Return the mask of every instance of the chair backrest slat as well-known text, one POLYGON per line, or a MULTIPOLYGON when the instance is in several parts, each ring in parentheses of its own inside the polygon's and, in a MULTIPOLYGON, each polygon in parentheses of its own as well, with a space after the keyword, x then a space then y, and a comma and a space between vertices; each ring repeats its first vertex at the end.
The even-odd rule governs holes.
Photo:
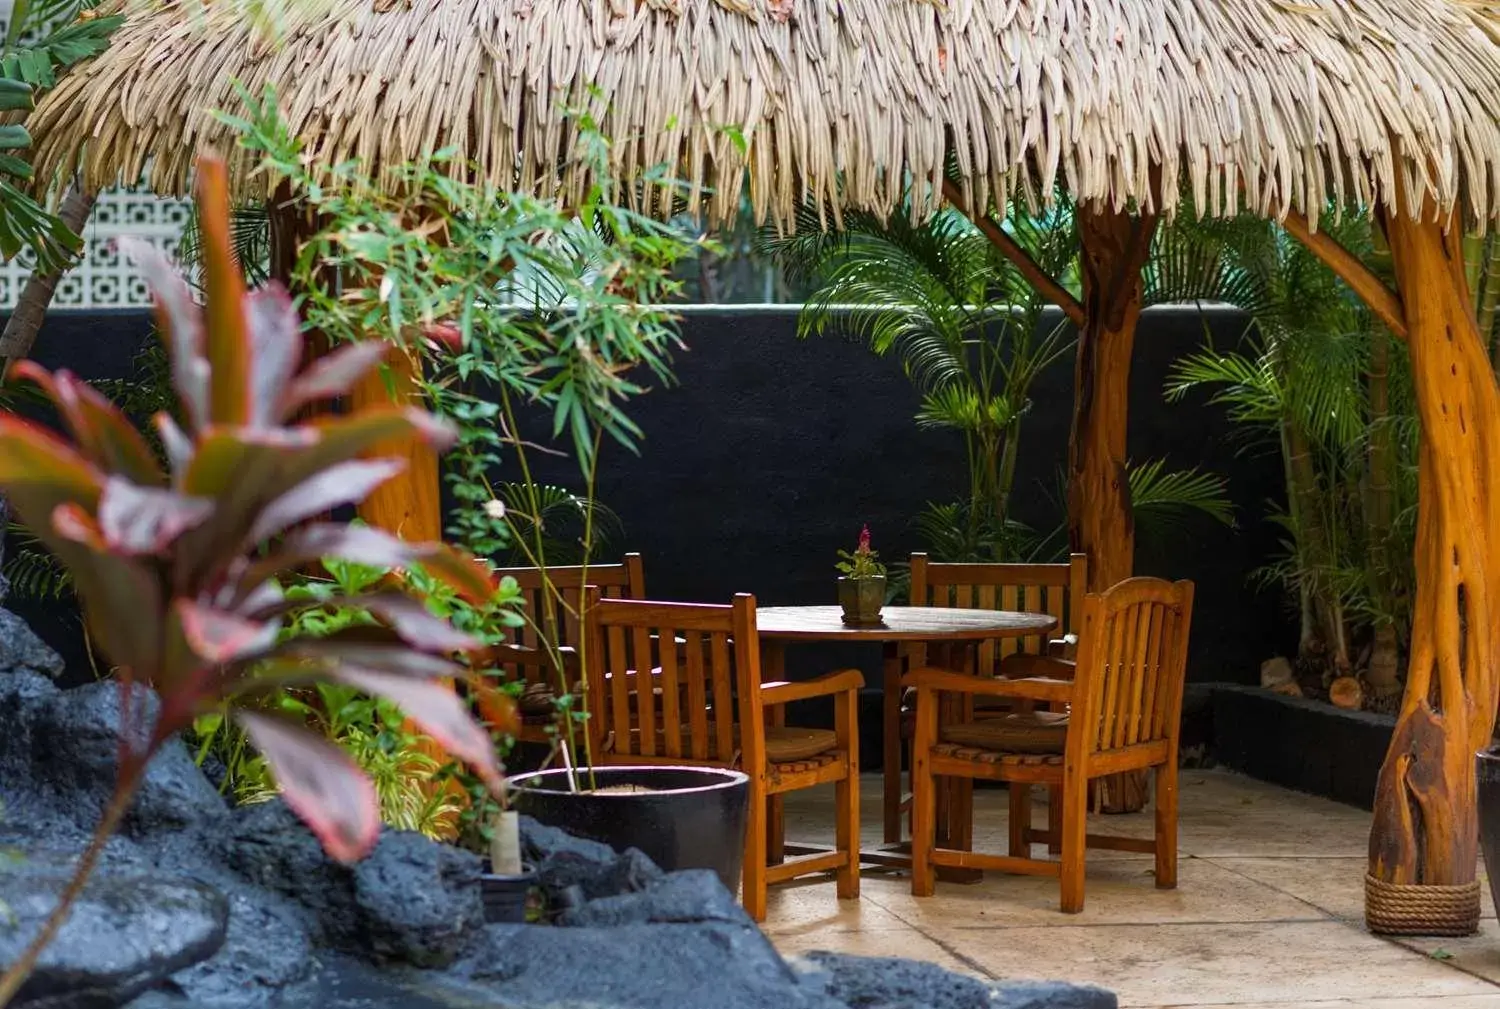
POLYGON ((1083 604, 1075 681, 1077 690, 1072 717, 1084 730, 1070 734, 1069 747, 1079 746, 1076 757, 1176 739, 1179 727, 1193 596, 1192 582, 1169 583, 1158 579, 1131 578, 1102 593, 1088 595, 1083 604))
MULTIPOLYGON (((996 609, 1004 611, 1046 613, 1058 618, 1057 635, 1075 633, 1086 581, 1086 556, 1074 553, 1067 563, 1049 564, 991 563, 934 563, 919 552, 911 556, 911 605, 925 606, 996 609)), ((1017 652, 1046 653, 1049 635, 1035 635, 987 643, 977 651, 978 674, 993 675, 999 660, 1017 652)))
POLYGON ((595 739, 614 739, 608 759, 683 760, 730 764, 740 750, 748 761, 754 746, 757 759, 763 759, 763 739, 746 729, 745 703, 759 704, 760 676, 753 597, 738 595, 731 606, 600 599, 587 609, 590 639, 601 643, 600 653, 587 655, 590 688, 595 697, 608 698, 607 704, 590 704, 591 722, 598 721, 595 739))

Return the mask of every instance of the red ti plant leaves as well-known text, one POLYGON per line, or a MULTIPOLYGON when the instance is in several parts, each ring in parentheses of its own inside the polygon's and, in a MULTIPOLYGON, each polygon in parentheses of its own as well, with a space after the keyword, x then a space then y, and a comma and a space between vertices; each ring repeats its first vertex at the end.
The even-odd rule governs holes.
POLYGON ((98 524, 108 548, 130 555, 160 552, 170 545, 184 532, 202 523, 214 512, 214 502, 210 499, 187 496, 168 489, 141 487, 113 475, 107 481, 98 506, 98 524))
POLYGON ((367 693, 385 698, 400 707, 406 716, 449 753, 471 766, 492 790, 499 791, 503 786, 494 746, 488 734, 476 723, 463 703, 449 686, 443 683, 361 668, 355 664, 344 664, 334 674, 336 678, 367 693))
POLYGON ((168 336, 167 347, 172 367, 173 385, 186 413, 190 427, 198 429, 209 423, 209 365, 204 357, 202 313, 184 279, 155 247, 142 239, 122 238, 116 242, 118 250, 140 270, 155 299, 155 311, 160 331, 168 336))
POLYGON ((250 543, 260 543, 297 523, 343 505, 361 502, 376 488, 402 471, 407 464, 403 459, 352 460, 332 466, 318 473, 279 496, 261 511, 249 535, 250 543))
MULTIPOLYGON (((170 482, 121 411, 73 376, 24 365, 21 372, 52 394, 74 442, 0 411, 0 490, 72 574, 93 639, 125 679, 153 685, 163 700, 149 746, 157 746, 193 716, 281 682, 338 678, 411 707, 408 714, 452 753, 472 763, 492 786, 499 787, 498 769, 486 737, 443 681, 464 673, 449 657, 477 644, 428 611, 422 601, 381 591, 335 603, 362 606, 380 622, 322 637, 278 642, 283 616, 294 609, 281 588, 306 563, 331 557, 399 570, 419 565, 475 602, 488 602, 494 593, 488 566, 441 543, 410 544, 371 529, 330 525, 298 526, 314 514, 361 498, 403 464, 383 457, 382 447, 416 437, 438 447, 451 443, 455 433, 422 411, 377 407, 301 424, 293 416, 301 404, 337 395, 379 363, 385 347, 358 345, 302 369, 304 339, 285 293, 275 289, 248 295, 229 248, 227 177, 221 162, 205 161, 198 176, 208 308, 205 312, 158 251, 126 240, 120 247, 140 265, 152 289, 186 423, 181 430, 164 414, 155 419, 170 462, 170 482)), ((326 741, 253 709, 239 714, 253 742, 269 759, 291 807, 307 820, 334 856, 353 859, 369 849, 379 827, 374 793, 350 759, 326 741)), ((148 748, 122 767, 121 800, 127 800, 151 754, 148 748)))
POLYGON ((116 406, 91 387, 66 370, 51 375, 33 361, 25 360, 14 363, 12 373, 15 377, 33 382, 46 393, 58 410, 84 455, 94 464, 108 470, 121 473, 139 484, 157 484, 163 481, 163 474, 145 439, 116 406))
POLYGON ((206 302, 206 329, 205 352, 210 368, 210 418, 213 423, 236 425, 253 424, 255 419, 254 402, 256 369, 255 348, 250 327, 250 302, 246 295, 242 269, 234 257, 230 229, 230 203, 226 163, 216 157, 201 157, 196 165, 200 229, 204 251, 202 259, 206 302))
POLYGON ((377 839, 380 826, 378 801, 373 786, 355 762, 335 745, 284 719, 242 709, 234 715, 273 771, 287 805, 311 828, 331 857, 344 862, 354 862, 368 854, 377 839))
POLYGON ((380 364, 391 348, 381 340, 367 340, 342 346, 314 362, 283 393, 280 406, 281 417, 285 419, 305 405, 336 398, 347 394, 359 380, 380 364))

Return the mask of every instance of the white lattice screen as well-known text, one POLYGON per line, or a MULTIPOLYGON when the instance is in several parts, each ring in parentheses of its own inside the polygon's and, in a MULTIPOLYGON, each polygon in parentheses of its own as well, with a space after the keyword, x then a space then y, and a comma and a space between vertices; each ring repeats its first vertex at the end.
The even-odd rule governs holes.
MULTIPOLYGON (((151 301, 144 285, 112 249, 113 238, 130 235, 148 239, 170 253, 175 250, 188 215, 188 205, 181 201, 156 199, 151 193, 118 188, 101 194, 83 234, 85 249, 80 261, 60 282, 51 309, 66 310, 146 306, 151 301)), ((28 251, 12 262, 0 264, 0 312, 12 307, 32 269, 33 260, 28 251)), ((8 33, 13 0, 0 0, 0 39, 8 33)))
MULTIPOLYGON (((159 199, 146 192, 119 189, 103 192, 84 231, 85 249, 80 262, 64 276, 58 287, 50 310, 69 310, 149 306, 149 292, 134 270, 112 249, 113 238, 128 235, 146 238, 169 253, 174 253, 189 212, 186 202, 159 199)), ((12 307, 32 268, 32 255, 27 253, 0 267, 0 310, 12 307)))

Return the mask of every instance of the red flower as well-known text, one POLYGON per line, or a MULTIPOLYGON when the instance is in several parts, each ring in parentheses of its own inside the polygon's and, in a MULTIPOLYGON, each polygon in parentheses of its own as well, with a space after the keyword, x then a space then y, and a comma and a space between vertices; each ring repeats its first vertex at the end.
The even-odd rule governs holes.
POLYGON ((859 538, 857 552, 862 553, 869 553, 871 549, 871 535, 867 523, 862 528, 859 538))

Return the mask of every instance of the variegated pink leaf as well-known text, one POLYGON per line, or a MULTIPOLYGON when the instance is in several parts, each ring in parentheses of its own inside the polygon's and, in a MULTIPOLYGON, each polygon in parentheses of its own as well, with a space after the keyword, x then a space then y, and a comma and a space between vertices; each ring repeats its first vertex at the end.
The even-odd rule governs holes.
POLYGON ((252 349, 251 363, 254 370, 252 386, 251 420, 257 426, 278 424, 282 418, 280 407, 281 398, 293 380, 300 364, 305 342, 292 300, 280 283, 273 282, 248 295, 247 300, 247 326, 252 349))
POLYGON ((367 693, 385 698, 400 707, 405 715, 450 754, 472 767, 492 790, 498 791, 503 785, 494 745, 487 732, 475 721, 450 685, 434 681, 424 681, 363 668, 347 663, 332 672, 335 678, 367 693))
POLYGON ((282 392, 279 408, 282 419, 288 417, 304 406, 346 395, 354 384, 379 365, 391 348, 388 344, 378 339, 343 345, 312 363, 282 392))
POLYGON ((405 459, 353 460, 335 465, 302 482, 271 502, 259 515, 249 537, 250 543, 257 544, 299 522, 346 504, 356 504, 362 501, 376 488, 402 471, 406 465, 405 459))
POLYGON ((133 238, 120 238, 116 243, 118 251, 136 266, 154 295, 159 325, 167 336, 172 365, 173 383, 188 415, 190 426, 196 429, 206 424, 209 416, 209 374, 204 352, 203 314, 186 282, 166 257, 147 241, 133 238))
POLYGON ((240 709, 234 715, 269 765, 287 804, 313 831, 330 857, 342 862, 355 862, 369 853, 378 838, 380 827, 379 805, 374 788, 359 766, 339 747, 293 723, 266 714, 240 709))
POLYGON ((230 612, 190 600, 177 600, 174 605, 174 614, 183 638, 195 656, 208 665, 219 665, 247 658, 271 648, 276 642, 280 626, 274 621, 250 620, 230 612))
POLYGON ((101 531, 110 547, 129 554, 153 553, 162 550, 177 539, 183 532, 204 522, 214 512, 215 502, 211 499, 187 496, 173 490, 141 487, 113 475, 107 481, 99 503, 98 520, 101 531))

